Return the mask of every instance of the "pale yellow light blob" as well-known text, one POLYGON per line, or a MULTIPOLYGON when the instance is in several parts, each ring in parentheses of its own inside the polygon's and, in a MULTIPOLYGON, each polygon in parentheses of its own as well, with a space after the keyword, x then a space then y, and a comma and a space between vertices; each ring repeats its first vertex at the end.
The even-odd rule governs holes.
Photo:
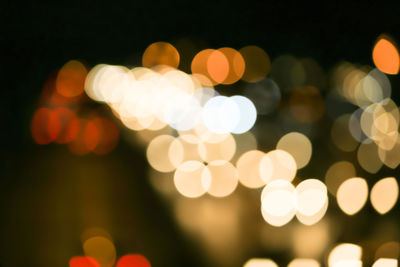
POLYGON ((384 214, 391 210, 397 201, 399 192, 398 182, 397 184, 396 178, 392 177, 388 177, 378 181, 371 189, 370 197, 371 203, 375 210, 381 214, 384 214))
POLYGON ((349 178, 357 176, 356 175, 356 171, 354 166, 351 162, 345 161, 340 161, 331 165, 328 169, 325 175, 325 182, 329 192, 333 195, 336 196, 337 190, 342 183, 349 178))
MULTIPOLYGON (((207 167, 210 173, 211 177, 211 183, 208 188, 208 193, 213 196, 218 197, 224 197, 230 195, 236 188, 238 184, 238 173, 236 169, 230 162, 223 160, 216 160, 218 161, 213 161, 208 164, 207 167)), ((206 189, 207 184, 204 185, 206 189)), ((204 181, 207 182, 209 181, 204 181)))
POLYGON ((359 147, 357 151, 357 159, 361 167, 365 170, 370 173, 374 173, 378 172, 381 168, 383 164, 378 155, 378 149, 375 143, 367 143, 363 142, 359 147))
POLYGON ((187 161, 178 166, 175 172, 174 177, 174 183, 179 193, 186 197, 193 198, 199 197, 205 193, 209 189, 211 182, 211 176, 209 171, 204 164, 198 161, 187 161))
POLYGON ((199 140, 196 135, 188 134, 182 134, 176 139, 181 143, 184 152, 183 161, 187 161, 191 160, 202 161, 201 157, 198 150, 199 140))
POLYGON ((354 139, 349 129, 349 122, 351 115, 349 114, 344 114, 336 119, 333 124, 331 130, 331 137, 334 144, 340 149, 346 152, 354 151, 357 147, 358 143, 358 141, 354 139))
POLYGON ((225 160, 229 161, 234 156, 236 149, 236 144, 235 140, 231 134, 227 134, 225 138, 219 142, 203 142, 199 143, 198 150, 201 157, 203 161, 208 162, 214 161, 217 160, 225 160))
POLYGON ((398 260, 396 259, 382 258, 375 261, 375 263, 371 266, 374 267, 397 267, 398 265, 398 260))
POLYGON ((308 137, 303 134, 296 132, 291 132, 281 137, 276 146, 277 149, 286 151, 292 155, 296 162, 297 168, 300 169, 304 167, 309 163, 312 153, 312 145, 308 137))
POLYGON ((241 155, 236 164, 236 167, 238 171, 240 183, 249 188, 258 188, 266 184, 260 175, 259 166, 261 161, 265 153, 261 151, 257 150, 251 150, 241 155))
POLYGON ((100 236, 95 236, 97 237, 92 237, 86 240, 83 244, 83 249, 86 256, 93 257, 99 263, 101 267, 112 267, 115 262, 116 258, 116 250, 114 244, 108 239, 104 237, 100 236))
POLYGON ((247 82, 258 82, 266 77, 270 70, 271 64, 270 59, 268 55, 262 48, 255 46, 246 46, 239 51, 243 57, 245 62, 245 70, 242 79, 247 82))
POLYGON ((391 42, 387 36, 381 34, 378 41, 375 45, 373 49, 372 57, 375 65, 378 69, 385 73, 393 75, 399 73, 399 67, 400 63, 399 54, 397 47, 391 42))
POLYGON ((149 163, 155 170, 162 172, 170 172, 176 169, 183 160, 184 156, 184 150, 181 143, 177 141, 174 137, 167 135, 160 135, 153 139, 149 144, 146 151, 146 156, 149 163))
POLYGON ((269 152, 263 156, 259 166, 260 175, 264 182, 267 183, 270 181, 280 179, 291 181, 293 180, 295 176, 297 171, 297 167, 296 162, 292 155, 286 151, 277 149, 269 152))
POLYGON ((278 267, 278 265, 273 261, 269 259, 257 258, 251 258, 253 259, 249 259, 243 266, 244 267, 278 267))
POLYGON ((325 185, 320 181, 316 179, 308 179, 303 181, 296 187, 295 194, 295 200, 297 211, 296 216, 302 224, 311 225, 317 223, 324 215, 326 211, 328 206, 328 202, 327 189, 325 185))
POLYGON ((338 204, 341 209, 345 213, 349 215, 353 215, 362 209, 366 202, 368 197, 368 186, 364 178, 355 177, 349 179, 342 183, 339 187, 336 195, 338 204))
POLYGON ((261 212, 263 217, 265 221, 271 225, 278 227, 282 226, 289 222, 294 216, 296 211, 294 196, 294 192, 295 188, 289 181, 285 180, 274 180, 266 185, 262 192, 261 199, 262 203, 261 208, 261 212))
POLYGON ((320 265, 316 260, 312 259, 307 259, 297 258, 299 259, 295 259, 290 262, 287 267, 320 267, 320 265))
POLYGON ((359 266, 357 265, 353 265, 352 261, 357 261, 361 260, 362 254, 362 248, 359 246, 355 244, 347 243, 341 243, 334 247, 330 252, 328 258, 328 266, 330 267, 343 266, 343 267, 348 265, 338 264, 342 261, 348 261, 349 265, 347 266, 359 266))
POLYGON ((193 129, 195 133, 202 142, 213 143, 219 143, 229 136, 229 133, 227 133, 221 134, 210 131, 203 123, 200 123, 193 129))

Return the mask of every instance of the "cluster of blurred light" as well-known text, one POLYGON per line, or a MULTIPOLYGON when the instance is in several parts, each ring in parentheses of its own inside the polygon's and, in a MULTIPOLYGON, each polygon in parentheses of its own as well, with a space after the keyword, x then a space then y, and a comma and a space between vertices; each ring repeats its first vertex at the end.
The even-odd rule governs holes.
POLYGON ((399 130, 400 114, 399 109, 395 102, 391 99, 392 88, 389 80, 385 73, 390 74, 397 74, 399 69, 399 56, 398 51, 393 41, 387 36, 384 35, 379 37, 377 42, 373 50, 373 60, 377 68, 373 69, 368 66, 356 66, 346 62, 339 65, 334 72, 333 79, 338 93, 348 101, 360 108, 350 114, 345 114, 337 118, 333 125, 331 133, 333 142, 342 150, 349 152, 356 150, 358 145, 357 158, 359 163, 362 168, 371 173, 375 173, 379 171, 383 164, 393 169, 397 167, 400 163, 399 157, 394 156, 400 151, 400 143, 399 130))
MULTIPOLYGON (((343 181, 339 186, 336 192, 336 196, 339 207, 348 215, 353 215, 360 211, 364 206, 368 198, 368 186, 365 179, 358 177, 353 177, 343 181)), ((393 177, 388 177, 378 181, 372 188, 370 196, 371 204, 378 213, 384 214, 390 211, 397 201, 399 192, 397 180, 393 177)))
POLYGON ((167 125, 176 130, 183 131, 195 128, 198 124, 202 123, 215 133, 243 133, 247 131, 254 125, 257 115, 254 105, 250 100, 242 96, 225 97, 220 95, 212 88, 202 88, 196 77, 170 67, 163 66, 156 69, 151 69, 143 67, 137 67, 130 70, 121 66, 98 65, 89 72, 85 88, 88 95, 94 100, 107 103, 121 120, 124 125, 133 130, 141 130, 145 129, 158 130, 167 125))
MULTIPOLYGON (((331 267, 363 267, 362 258, 362 247, 358 245, 350 243, 343 243, 335 245, 329 253, 326 266, 331 267)), ((276 267, 278 266, 273 260, 265 258, 250 258, 242 267, 276 267)), ((295 258, 286 266, 291 267, 318 267, 320 266, 319 262, 313 259, 307 258, 295 258)), ((398 267, 398 259, 394 258, 379 258, 373 263, 372 267, 398 267)))
POLYGON ((107 154, 117 145, 119 136, 119 130, 115 124, 110 120, 104 117, 99 116, 94 112, 87 118, 83 118, 78 115, 79 104, 83 101, 82 98, 87 71, 83 64, 75 60, 71 60, 64 65, 57 73, 57 75, 50 75, 45 84, 40 103, 43 107, 38 108, 34 113, 31 123, 31 131, 34 141, 38 144, 48 144, 52 142, 60 144, 67 144, 70 151, 75 154, 82 155, 92 152, 96 154, 107 154))
POLYGON ((317 223, 325 214, 328 207, 328 198, 326 186, 320 181, 316 179, 307 179, 298 184, 296 188, 287 180, 274 180, 266 185, 262 192, 261 199, 261 209, 264 220, 274 226, 282 226, 289 222, 295 215, 302 224, 311 225, 317 223))
POLYGON ((103 229, 95 227, 86 229, 82 235, 83 249, 85 256, 76 256, 71 258, 69 262, 69 267, 142 267, 151 267, 151 265, 147 258, 140 254, 128 254, 121 257, 117 260, 117 256, 116 249, 109 233, 103 229))
POLYGON ((266 77, 270 69, 270 62, 268 54, 262 49, 256 46, 246 46, 238 51, 232 48, 226 47, 218 49, 205 49, 196 54, 191 63, 191 70, 193 74, 203 86, 211 86, 219 84, 232 84, 241 79, 247 82, 257 82, 266 77))

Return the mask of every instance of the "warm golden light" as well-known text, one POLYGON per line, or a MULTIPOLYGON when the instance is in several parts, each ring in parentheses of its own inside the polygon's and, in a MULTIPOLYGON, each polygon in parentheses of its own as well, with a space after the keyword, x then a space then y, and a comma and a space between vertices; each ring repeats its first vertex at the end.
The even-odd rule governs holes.
POLYGON ((101 267, 112 267, 116 260, 116 250, 113 243, 108 239, 104 237, 100 236, 96 236, 88 239, 83 244, 83 249, 86 256, 89 256, 97 260, 101 267))
POLYGON ((296 216, 300 222, 307 225, 311 225, 316 223, 321 220, 327 210, 328 206, 328 200, 327 189, 325 185, 320 181, 316 179, 308 179, 303 181, 296 187, 295 192, 295 199, 296 207, 297 211, 296 216))
POLYGON ((177 69, 180 59, 179 53, 175 47, 169 43, 165 42, 155 42, 147 47, 143 54, 142 58, 142 62, 143 66, 149 68, 158 65, 167 65, 177 69))
POLYGON ((239 52, 240 52, 244 59, 245 63, 245 70, 242 79, 247 82, 252 82, 252 83, 260 81, 266 77, 270 70, 270 59, 267 53, 261 48, 257 46, 248 46, 241 48, 239 52))
POLYGON ((375 262, 372 266, 373 267, 397 267, 398 265, 398 260, 396 259, 381 258, 376 261, 375 262))
POLYGON ((362 248, 359 246, 354 244, 348 243, 343 243, 334 247, 329 254, 328 259, 328 266, 331 267, 343 267, 350 266, 348 267, 358 266, 362 266, 360 262, 362 254, 362 248))
POLYGON ((249 259, 243 266, 244 267, 278 267, 278 265, 273 261, 269 259, 255 258, 251 258, 253 259, 249 259))
POLYGON ((236 144, 235 140, 231 134, 227 134, 224 139, 219 142, 200 142, 198 146, 198 151, 200 156, 203 161, 208 162, 214 161, 217 160, 224 160, 229 161, 234 156, 236 149, 236 144))
MULTIPOLYGON (((252 188, 258 188, 266 184, 261 177, 259 170, 259 166, 262 159, 265 153, 261 151, 257 150, 251 150, 241 155, 236 164, 236 167, 238 171, 240 183, 247 187, 252 188)), ((272 164, 270 167, 272 168, 272 164)))
POLYGON ((399 193, 399 189, 398 184, 396 178, 392 177, 388 177, 378 181, 371 189, 370 197, 371 203, 375 210, 381 214, 384 214, 391 210, 397 201, 399 193))
POLYGON ((300 259, 295 259, 290 262, 287 267, 320 267, 320 265, 316 260, 312 259, 304 259, 298 258, 300 259))
POLYGON ((170 172, 176 169, 183 160, 184 155, 184 151, 181 143, 177 141, 174 137, 167 135, 160 135, 153 139, 148 145, 146 153, 147 159, 149 163, 152 167, 158 171, 163 172, 170 172))
POLYGON ((292 155, 287 152, 283 150, 273 150, 264 155, 260 163, 259 167, 260 175, 264 182, 267 183, 270 181, 280 179, 291 181, 293 180, 295 176, 297 171, 297 167, 296 162, 292 155))
POLYGON ((362 142, 357 151, 357 159, 359 163, 363 169, 370 173, 377 173, 381 168, 383 164, 378 155, 378 149, 375 143, 371 142, 373 143, 362 142))
POLYGON ((198 161, 187 161, 179 165, 174 174, 174 183, 179 193, 180 193, 184 196, 191 198, 195 198, 199 197, 205 193, 210 188, 211 180, 211 176, 210 172, 206 166, 202 163, 198 161))
POLYGON ((356 171, 354 166, 351 162, 345 161, 340 161, 331 165, 328 169, 325 175, 325 182, 329 192, 333 195, 336 196, 337 190, 342 183, 349 178, 357 176, 356 175, 356 171))
POLYGON ((262 215, 265 221, 274 226, 279 227, 284 225, 290 221, 294 216, 296 212, 295 196, 294 195, 295 188, 291 183, 286 180, 274 180, 266 185, 262 192, 261 199, 262 204, 261 209, 262 215))
POLYGON ((206 63, 207 67, 207 71, 209 75, 212 79, 218 83, 221 83, 225 81, 229 73, 230 69, 229 62, 227 58, 224 53, 218 50, 214 50, 209 56, 206 63))
POLYGON ((309 139, 303 134, 296 132, 292 132, 283 136, 278 142, 276 147, 277 149, 286 151, 292 155, 296 162, 297 168, 300 169, 304 167, 309 163, 312 153, 312 145, 309 139))
POLYGON ((213 196, 218 197, 224 197, 230 195, 236 188, 238 184, 238 173, 236 169, 230 162, 223 160, 216 160, 218 161, 213 161, 208 164, 207 167, 211 176, 211 183, 208 185, 209 181, 203 179, 204 185, 203 183, 204 188, 208 188, 208 193, 213 196))
POLYGON ((378 69, 385 73, 394 75, 399 72, 400 59, 399 52, 397 48, 392 41, 390 41, 388 37, 384 35, 382 35, 374 46, 372 56, 374 63, 378 69))
POLYGON ((342 183, 339 187, 337 191, 337 201, 339 206, 345 213, 349 215, 353 215, 362 209, 366 202, 368 197, 368 186, 364 178, 354 177, 356 178, 351 178, 342 183))
POLYGON ((228 74, 226 78, 222 83, 223 84, 232 84, 236 82, 241 79, 244 73, 245 69, 245 62, 242 55, 236 50, 232 48, 226 47, 217 50, 223 53, 227 59, 229 63, 229 70, 228 74))

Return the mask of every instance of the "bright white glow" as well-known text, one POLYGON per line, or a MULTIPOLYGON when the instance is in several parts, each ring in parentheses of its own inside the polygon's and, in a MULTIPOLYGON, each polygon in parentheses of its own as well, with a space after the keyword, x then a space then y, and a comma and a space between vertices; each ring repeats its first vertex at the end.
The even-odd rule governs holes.
POLYGON ((295 198, 297 211, 296 216, 303 224, 310 225, 315 223, 319 221, 324 215, 326 211, 328 206, 328 202, 327 189, 325 185, 321 181, 314 179, 307 179, 299 184, 296 188, 295 193, 295 198))
POLYGON ((233 130, 232 133, 239 134, 249 131, 253 126, 256 120, 257 116, 257 112, 255 107, 251 100, 245 97, 236 95, 236 96, 229 97, 237 104, 237 105, 240 111, 240 119, 237 125, 233 130))
POLYGON ((357 265, 358 263, 352 261, 359 261, 361 260, 362 252, 362 248, 359 246, 354 244, 348 243, 343 243, 334 247, 331 251, 328 257, 328 265, 329 267, 346 266, 360 266, 362 265, 357 265), (349 265, 345 265, 346 263, 351 264, 349 265))
POLYGON ((291 183, 285 180, 276 180, 267 184, 263 190, 261 197, 262 205, 261 209, 264 220, 270 224, 274 226, 281 226, 289 222, 294 216, 296 211, 294 197, 294 192, 295 188, 291 183))
POLYGON ((207 101, 203 108, 202 116, 204 125, 211 131, 217 133, 221 134, 226 133, 233 132, 237 126, 240 120, 240 110, 236 102, 229 98, 225 96, 216 96, 207 101))

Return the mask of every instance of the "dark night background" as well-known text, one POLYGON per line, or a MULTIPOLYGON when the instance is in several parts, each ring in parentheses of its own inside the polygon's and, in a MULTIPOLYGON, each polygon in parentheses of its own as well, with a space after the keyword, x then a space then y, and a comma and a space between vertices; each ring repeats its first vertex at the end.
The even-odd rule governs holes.
MULTIPOLYGON (((145 178, 148 169, 143 148, 129 146, 122 138, 116 149, 106 156, 91 155, 82 157, 73 155, 63 146, 56 145, 40 146, 33 142, 29 129, 33 112, 38 106, 38 99, 44 82, 50 73, 72 59, 78 59, 91 67, 99 63, 130 65, 137 64, 141 54, 148 45, 156 41, 165 41, 173 43, 182 38, 193 39, 200 48, 229 46, 238 49, 246 45, 259 45, 273 58, 283 54, 289 54, 299 57, 312 57, 327 71, 341 60, 372 65, 371 52, 376 38, 382 33, 387 33, 400 41, 399 2, 385 4, 378 1, 365 1, 359 4, 348 1, 340 6, 331 1, 314 6, 298 2, 294 5, 279 1, 197 1, 148 1, 71 3, 61 4, 56 1, 23 3, 6 2, 0 3, 2 60, 1 69, 2 160, 0 191, 1 206, 0 221, 0 266, 66 266, 70 257, 82 254, 80 238, 83 227, 80 217, 80 207, 84 201, 108 214, 99 225, 109 228, 115 242, 118 255, 129 253, 141 253, 147 256, 155 266, 209 266, 194 243, 184 235, 174 221, 166 205, 150 186, 145 178), (95 198, 82 199, 76 191, 76 185, 88 186, 92 179, 98 179, 99 187, 107 198, 98 204, 95 198)), ((355 242, 369 218, 368 210, 354 217, 360 230, 354 236, 355 242)), ((392 98, 399 104, 399 77, 392 76, 392 98)), ((267 256, 256 250, 248 256, 267 256)))

